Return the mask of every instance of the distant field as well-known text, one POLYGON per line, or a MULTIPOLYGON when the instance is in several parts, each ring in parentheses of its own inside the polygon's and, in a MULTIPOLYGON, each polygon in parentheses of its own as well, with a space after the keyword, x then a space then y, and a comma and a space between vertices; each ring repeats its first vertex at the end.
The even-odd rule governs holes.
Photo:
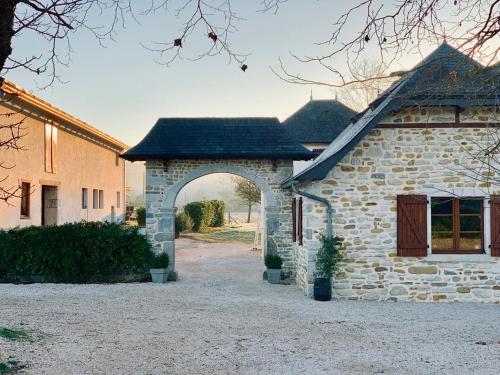
POLYGON ((207 228, 202 232, 198 233, 190 232, 186 232, 181 234, 182 237, 189 238, 194 240, 214 243, 217 242, 237 242, 250 244, 254 242, 256 226, 256 223, 243 223, 239 225, 225 225, 224 227, 216 228, 207 228))

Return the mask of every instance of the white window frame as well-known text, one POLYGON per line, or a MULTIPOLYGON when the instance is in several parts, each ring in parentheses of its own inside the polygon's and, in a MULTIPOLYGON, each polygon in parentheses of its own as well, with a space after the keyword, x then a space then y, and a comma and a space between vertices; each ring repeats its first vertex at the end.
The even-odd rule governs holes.
POLYGON ((451 191, 447 189, 440 190, 436 189, 429 189, 422 193, 427 195, 427 240, 428 244, 426 261, 486 261, 491 260, 491 230, 490 201, 491 193, 477 189, 467 188, 456 188, 451 191), (432 235, 431 198, 435 198, 440 197, 472 197, 483 198, 483 225, 484 247, 485 254, 432 254, 432 235))

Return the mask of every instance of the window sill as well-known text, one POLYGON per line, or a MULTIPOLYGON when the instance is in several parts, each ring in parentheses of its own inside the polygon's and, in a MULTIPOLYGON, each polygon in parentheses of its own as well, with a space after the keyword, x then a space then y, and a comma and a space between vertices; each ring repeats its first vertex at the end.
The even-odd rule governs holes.
POLYGON ((432 254, 425 257, 425 261, 432 262, 473 262, 484 263, 493 262, 496 260, 488 254, 432 254))
POLYGON ((32 218, 29 216, 21 215, 20 218, 22 220, 29 220, 32 218))

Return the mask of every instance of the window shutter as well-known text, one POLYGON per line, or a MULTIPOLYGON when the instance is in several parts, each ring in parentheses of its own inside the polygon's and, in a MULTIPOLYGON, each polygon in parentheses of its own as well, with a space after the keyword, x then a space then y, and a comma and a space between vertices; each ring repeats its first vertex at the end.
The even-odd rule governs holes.
POLYGON ((500 256, 500 195, 492 195, 490 202, 490 211, 491 233, 491 256, 500 256))
POLYGON ((57 147, 58 129, 54 126, 52 126, 51 145, 51 157, 52 173, 56 173, 56 165, 57 165, 56 161, 57 151, 57 147))
POLYGON ((298 205, 298 241, 299 245, 303 245, 303 217, 302 212, 303 204, 303 199, 301 198, 299 198, 298 205))
POLYGON ((427 195, 397 195, 397 252, 398 256, 427 256, 427 195))
POLYGON ((298 241, 297 240, 297 226, 296 219, 297 221, 296 212, 296 205, 297 201, 295 197, 292 201, 292 227, 293 235, 292 233, 293 241, 294 242, 298 241))
POLYGON ((49 124, 45 124, 45 172, 52 173, 52 126, 49 124))

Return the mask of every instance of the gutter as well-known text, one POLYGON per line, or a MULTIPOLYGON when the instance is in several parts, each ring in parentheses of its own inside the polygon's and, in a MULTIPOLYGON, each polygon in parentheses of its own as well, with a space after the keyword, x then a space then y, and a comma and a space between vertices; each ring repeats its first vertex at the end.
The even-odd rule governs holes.
POLYGON ((330 201, 329 201, 325 198, 320 197, 315 195, 298 190, 296 186, 296 181, 292 181, 291 186, 292 190, 294 193, 305 197, 322 203, 326 205, 327 207, 327 238, 330 239, 332 238, 332 222, 333 210, 330 201))

